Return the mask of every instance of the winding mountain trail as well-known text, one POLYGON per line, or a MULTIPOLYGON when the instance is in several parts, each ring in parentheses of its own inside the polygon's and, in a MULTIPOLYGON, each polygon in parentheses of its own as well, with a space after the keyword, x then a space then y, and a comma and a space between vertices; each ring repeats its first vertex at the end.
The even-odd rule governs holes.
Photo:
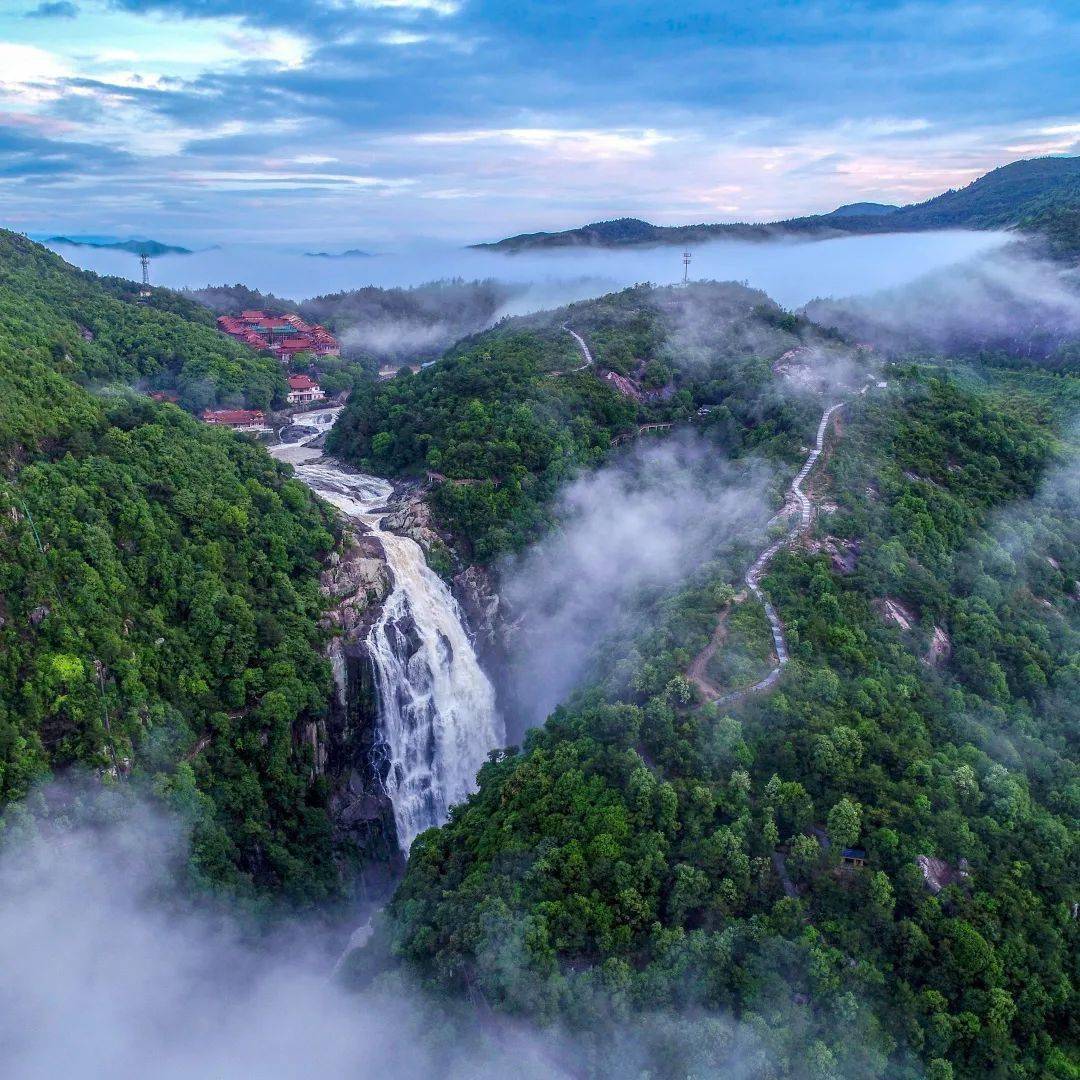
POLYGON ((708 665, 727 636, 726 622, 731 606, 730 601, 720 610, 712 637, 708 645, 697 654, 687 672, 687 679, 709 700, 716 700, 717 693, 707 674, 708 665))
POLYGON ((813 506, 811 499, 801 488, 822 453, 829 420, 846 403, 838 402, 825 409, 818 427, 815 444, 801 468, 789 486, 789 492, 797 507, 797 519, 789 532, 770 544, 760 552, 745 574, 746 585, 762 605, 771 629, 777 661, 765 677, 750 686, 722 694, 706 675, 708 664, 726 633, 724 628, 730 605, 725 606, 720 613, 716 630, 711 641, 694 660, 688 672, 688 677, 707 701, 723 705, 768 688, 776 682, 790 658, 784 629, 775 608, 760 586, 760 582, 772 560, 781 549, 792 545, 804 536, 812 524, 813 506))
POLYGON ((582 354, 584 361, 581 365, 559 372, 551 373, 554 375, 560 375, 569 372, 575 372, 584 370, 594 364, 594 359, 588 346, 583 337, 571 328, 568 323, 564 323, 563 327, 576 341, 582 354))

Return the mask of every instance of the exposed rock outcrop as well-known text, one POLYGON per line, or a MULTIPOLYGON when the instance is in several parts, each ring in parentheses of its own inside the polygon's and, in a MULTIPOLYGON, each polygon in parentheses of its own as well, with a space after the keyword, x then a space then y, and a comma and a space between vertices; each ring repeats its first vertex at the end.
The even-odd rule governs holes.
POLYGON ((380 540, 357 523, 351 526, 342 551, 330 554, 319 582, 330 603, 323 625, 335 633, 328 650, 334 676, 335 689, 326 718, 310 721, 298 732, 299 741, 310 749, 312 775, 326 778, 329 808, 335 839, 359 854, 357 862, 342 868, 351 878, 358 871, 359 887, 364 894, 381 896, 390 889, 400 866, 400 855, 395 837, 392 808, 384 787, 385 758, 381 751, 377 722, 378 706, 372 663, 366 644, 370 629, 394 585, 380 540))
POLYGON ((923 658, 926 663, 932 667, 936 667, 948 660, 952 652, 952 646, 949 636, 941 627, 934 625, 930 643, 927 652, 923 658))
POLYGON ((332 553, 320 578, 320 584, 325 595, 331 598, 332 605, 325 618, 327 625, 338 629, 347 635, 353 635, 361 628, 366 629, 371 623, 379 607, 391 591, 392 581, 381 544, 377 537, 356 529, 343 553, 332 553))
POLYGON ((910 631, 918 622, 917 615, 899 601, 893 598, 885 598, 881 600, 874 601, 875 606, 886 620, 893 623, 904 631, 910 631))
POLYGON ((961 859, 958 866, 954 868, 945 860, 931 856, 919 855, 915 860, 923 876, 924 882, 929 891, 936 895, 950 885, 963 883, 970 878, 970 870, 966 859, 961 859))
POLYGON ((806 549, 811 552, 823 552, 828 555, 831 567, 835 572, 845 575, 853 573, 856 568, 861 546, 858 541, 829 536, 819 540, 807 540, 806 549))
POLYGON ((442 545, 444 541, 432 524, 432 516, 430 507, 420 492, 409 495, 397 504, 392 511, 383 518, 381 524, 382 528, 405 536, 415 541, 427 554, 435 545, 442 545))
POLYGON ((491 573, 483 567, 471 565, 453 577, 452 590, 466 618, 467 624, 478 646, 491 649, 498 640, 501 603, 491 573))

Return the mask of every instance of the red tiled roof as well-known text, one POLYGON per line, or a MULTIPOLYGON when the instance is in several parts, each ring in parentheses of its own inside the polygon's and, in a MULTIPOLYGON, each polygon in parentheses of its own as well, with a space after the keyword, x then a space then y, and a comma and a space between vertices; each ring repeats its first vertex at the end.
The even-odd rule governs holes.
POLYGON ((311 349, 323 351, 340 348, 338 340, 320 324, 309 324, 294 313, 272 315, 262 311, 250 310, 241 313, 239 318, 227 315, 218 317, 217 324, 222 331, 254 348, 262 350, 269 349, 277 354, 285 355, 311 349), (286 335, 293 330, 299 332, 290 340, 271 343, 270 336, 283 336, 278 331, 285 331, 286 335))
POLYGON ((264 412, 257 410, 247 410, 238 409, 234 410, 203 410, 202 419, 208 423, 233 424, 245 424, 264 420, 264 412))
POLYGON ((287 381, 291 390, 306 390, 318 388, 318 383, 309 376, 304 374, 297 374, 289 377, 287 381))

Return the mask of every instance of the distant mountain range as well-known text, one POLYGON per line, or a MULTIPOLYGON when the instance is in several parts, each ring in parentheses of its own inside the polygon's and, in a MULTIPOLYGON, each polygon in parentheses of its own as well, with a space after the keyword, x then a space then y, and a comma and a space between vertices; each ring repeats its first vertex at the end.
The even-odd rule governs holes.
POLYGON ((473 247, 507 253, 578 246, 609 247, 699 243, 715 239, 766 240, 784 236, 828 237, 847 234, 917 231, 952 228, 971 229, 1017 228, 1044 236, 1053 249, 1066 254, 1080 254, 1080 157, 1048 157, 1019 161, 993 170, 962 189, 949 191, 922 203, 903 206, 864 202, 845 205, 829 213, 767 223, 702 224, 683 226, 658 226, 639 219, 627 218, 594 223, 573 230, 522 234, 473 247))
POLYGON ((371 253, 358 249, 349 249, 339 253, 325 252, 305 252, 305 257, 332 259, 369 258, 374 257, 371 253))
POLYGON ((153 240, 132 239, 116 240, 81 238, 73 238, 62 236, 54 236, 46 239, 45 244, 61 244, 76 247, 88 247, 98 249, 119 250, 138 255, 147 255, 153 257, 169 254, 187 255, 194 252, 184 247, 166 244, 153 240))
POLYGON ((847 217, 874 217, 888 215, 902 208, 896 205, 869 202, 859 202, 841 206, 829 214, 821 216, 828 218, 847 217))

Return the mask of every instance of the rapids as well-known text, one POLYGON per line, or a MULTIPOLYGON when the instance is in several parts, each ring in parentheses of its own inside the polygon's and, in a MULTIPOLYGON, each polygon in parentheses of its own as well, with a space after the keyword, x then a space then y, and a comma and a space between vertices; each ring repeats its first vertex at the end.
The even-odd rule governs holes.
POLYGON ((399 844, 407 852, 418 833, 444 822, 452 805, 462 801, 475 789, 475 775, 491 750, 504 744, 505 734, 491 683, 482 671, 458 606, 445 582, 427 566, 422 549, 412 539, 381 529, 393 485, 382 479, 354 472, 309 445, 332 426, 340 407, 303 414, 285 434, 296 438, 269 448, 274 457, 292 464, 299 479, 351 519, 369 528, 380 539, 393 579, 393 588, 366 642, 374 667, 378 692, 379 737, 387 759, 385 787, 393 809, 399 844))

